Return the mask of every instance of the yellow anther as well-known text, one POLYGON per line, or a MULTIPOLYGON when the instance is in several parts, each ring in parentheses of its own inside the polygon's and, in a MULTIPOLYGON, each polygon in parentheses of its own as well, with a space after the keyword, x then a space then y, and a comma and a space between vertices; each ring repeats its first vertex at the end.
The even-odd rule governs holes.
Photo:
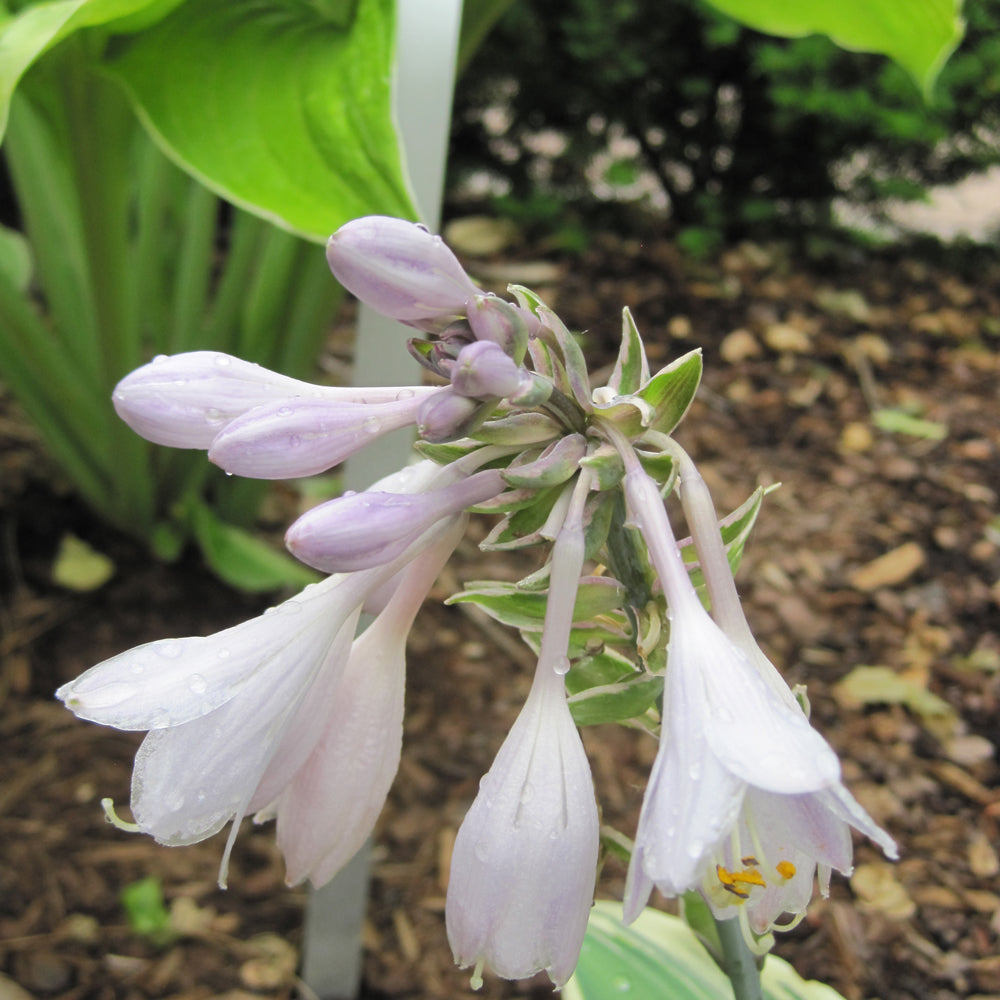
POLYGON ((766 888, 766 883, 762 875, 757 871, 751 868, 747 868, 740 872, 736 873, 732 873, 732 881, 735 883, 740 883, 748 885, 758 885, 766 888))
POLYGON ((779 876, 786 881, 792 878, 796 873, 796 867, 791 861, 784 860, 777 863, 776 870, 779 876))

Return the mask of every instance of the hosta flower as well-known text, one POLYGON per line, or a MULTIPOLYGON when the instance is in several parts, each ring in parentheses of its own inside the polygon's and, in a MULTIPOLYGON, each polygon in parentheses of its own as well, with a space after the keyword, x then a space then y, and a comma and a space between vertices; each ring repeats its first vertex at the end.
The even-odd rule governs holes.
POLYGON ((569 978, 577 962, 593 896, 599 839, 597 813, 588 761, 567 704, 562 677, 550 670, 539 670, 528 699, 480 787, 480 791, 461 826, 454 847, 446 904, 447 933, 458 965, 487 966, 505 979, 524 978, 544 969, 558 987, 569 978))
POLYGON ((288 529, 285 539, 287 548, 304 563, 325 572, 340 572, 364 569, 381 564, 396 557, 435 522, 496 496, 504 490, 504 481, 499 470, 486 470, 437 489, 432 488, 419 492, 395 492, 377 488, 336 498, 319 505, 306 512, 288 529))
POLYGON ((463 396, 479 399, 500 398, 515 394, 524 386, 531 385, 530 373, 519 367, 499 345, 491 341, 484 340, 474 342, 463 347, 459 353, 451 374, 451 383, 454 391, 463 396))
POLYGON ((850 825, 859 828, 895 857, 895 847, 842 786, 838 759, 824 739, 811 727, 805 714, 772 666, 765 672, 754 657, 725 634, 702 607, 681 560, 658 489, 640 468, 633 465, 624 482, 632 516, 641 528, 671 611, 661 741, 643 803, 626 890, 626 919, 636 918, 654 885, 669 896, 700 887, 718 915, 727 917, 738 904, 755 932, 763 935, 782 913, 802 914, 810 897, 814 873, 819 865, 821 889, 826 890, 831 867, 849 873, 851 861, 850 825))
MULTIPOLYGON (((162 640, 141 646, 105 661, 59 689, 57 696, 79 717, 120 729, 149 731, 135 758, 131 804, 138 828, 166 845, 200 842, 233 821, 220 872, 220 883, 225 883, 228 858, 241 818, 272 805, 314 753, 330 720, 354 638, 356 622, 366 598, 391 583, 400 571, 424 552, 449 553, 456 543, 455 518, 435 526, 398 558, 370 571, 327 578, 259 617, 207 637, 162 640)), ((422 585, 425 594, 435 574, 421 560, 414 564, 415 576, 399 576, 395 587, 407 609, 422 585)), ((393 592, 383 620, 399 621, 389 609, 399 602, 393 592)), ((353 686, 366 681, 352 670, 353 686)), ((337 830, 324 826, 328 836, 337 838, 337 830)))
POLYGON ((341 404, 385 404, 434 393, 432 388, 368 387, 324 387, 300 381, 223 353, 212 351, 197 351, 168 356, 160 356, 124 377, 115 388, 112 399, 117 413, 137 434, 155 443, 181 448, 208 449, 216 437, 235 419, 258 407, 308 401, 331 408, 341 404))
POLYGON ((439 236, 431 234, 423 225, 385 216, 368 216, 348 222, 329 238, 326 250, 328 263, 335 277, 348 291, 383 315, 419 328, 440 331, 465 314, 465 302, 482 292, 472 282, 456 257, 439 236))
POLYGON ((315 705, 303 705, 300 715, 320 718, 321 733, 308 756, 275 800, 258 818, 276 815, 278 844, 285 858, 288 883, 295 884, 309 878, 316 887, 326 883, 348 862, 368 837, 383 806, 399 764, 403 727, 406 638, 427 591, 460 539, 465 518, 455 518, 440 539, 403 571, 385 608, 354 642, 348 659, 328 696, 315 705))
POLYGON ((301 477, 322 472, 340 463, 385 433, 415 424, 420 407, 428 398, 443 393, 444 389, 414 387, 396 391, 399 398, 380 403, 358 403, 306 398, 286 399, 255 407, 232 420, 211 442, 208 451, 209 459, 229 473, 251 478, 273 479, 301 477))
POLYGON ((553 548, 551 586, 539 663, 528 699, 481 784, 479 792, 455 839, 446 904, 448 937, 459 966, 475 965, 474 986, 484 965, 506 979, 524 978, 544 969, 558 987, 570 977, 577 962, 593 897, 599 841, 599 822, 588 761, 567 704, 563 676, 568 665, 566 651, 584 549, 581 515, 589 480, 582 474, 565 522, 553 548))

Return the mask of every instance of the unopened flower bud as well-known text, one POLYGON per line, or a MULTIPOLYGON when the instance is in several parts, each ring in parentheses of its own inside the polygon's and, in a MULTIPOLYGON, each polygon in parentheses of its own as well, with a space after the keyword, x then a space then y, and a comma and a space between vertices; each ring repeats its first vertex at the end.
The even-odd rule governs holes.
POLYGON ((423 403, 444 391, 436 388, 410 387, 399 390, 400 399, 390 402, 373 403, 331 402, 323 399, 291 398, 256 407, 232 421, 213 441, 208 451, 208 458, 229 473, 251 478, 268 479, 295 478, 319 473, 339 464, 385 433, 413 424, 423 403))
POLYGON ((463 436, 484 419, 491 404, 483 404, 458 394, 450 389, 424 401, 419 410, 417 420, 418 432, 424 440, 434 443, 446 441, 463 436))
POLYGON ((288 548, 298 559, 315 568, 328 573, 351 572, 384 564, 399 556, 434 524, 484 500, 492 498, 503 490, 504 482, 498 470, 487 470, 442 488, 426 492, 406 493, 368 491, 343 496, 319 505, 306 512, 288 529, 285 539, 288 548))
POLYGON ((522 361, 526 352, 530 333, 540 325, 537 320, 530 312, 493 295, 478 295, 467 304, 468 322, 477 339, 497 344, 518 363, 522 361))
POLYGON ((382 216, 368 216, 348 222, 329 238, 326 249, 328 263, 335 277, 350 292, 385 316, 422 329, 440 330, 465 313, 465 301, 481 293, 468 276, 455 256, 439 236, 433 235, 423 226, 399 219, 382 216))
POLYGON ((489 341, 477 341, 462 348, 451 372, 451 386, 459 395, 476 399, 504 398, 520 390, 524 378, 530 379, 530 375, 516 364, 497 343, 489 341))

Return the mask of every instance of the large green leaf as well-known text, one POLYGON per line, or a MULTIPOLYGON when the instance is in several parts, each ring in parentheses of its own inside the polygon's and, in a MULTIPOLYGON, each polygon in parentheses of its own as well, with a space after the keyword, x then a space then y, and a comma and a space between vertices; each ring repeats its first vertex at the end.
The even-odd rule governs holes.
POLYGON ((0 7, 0 139, 5 132, 11 97, 20 79, 33 62, 52 46, 80 29, 106 24, 141 12, 146 8, 162 8, 163 0, 57 0, 57 2, 34 4, 3 21, 3 7, 0 7))
POLYGON ((929 95, 940 69, 962 39, 965 25, 960 15, 961 0, 845 0, 805 3, 800 0, 709 0, 712 5, 753 28, 775 35, 797 37, 815 33, 825 34, 843 48, 887 55, 907 70, 925 94, 929 95))
MULTIPOLYGON (((593 907, 576 973, 563 990, 563 1000, 607 1000, 612 997, 626 996, 631 1000, 720 1000, 734 995, 728 979, 707 953, 685 922, 679 918, 648 908, 628 928, 621 923, 621 904, 599 901, 593 907)), ((803 980, 787 962, 772 955, 766 959, 761 979, 765 1000, 843 1000, 835 990, 819 982, 803 980)))
POLYGON ((297 0, 188 0, 150 29, 121 40, 107 60, 110 71, 128 90, 144 123, 168 154, 188 171, 229 200, 312 239, 321 241, 348 219, 373 213, 415 217, 391 113, 391 81, 394 56, 394 3, 390 0, 366 0, 355 5, 355 15, 346 28, 339 13, 297 0))

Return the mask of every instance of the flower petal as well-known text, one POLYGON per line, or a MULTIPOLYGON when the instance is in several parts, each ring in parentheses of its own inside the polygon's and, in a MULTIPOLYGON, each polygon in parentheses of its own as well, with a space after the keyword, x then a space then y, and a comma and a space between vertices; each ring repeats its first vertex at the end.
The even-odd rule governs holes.
POLYGON ((599 838, 597 813, 588 761, 567 706, 561 677, 547 667, 539 670, 531 694, 487 774, 455 840, 446 909, 448 935, 458 964, 465 966, 483 960, 505 979, 523 978, 545 969, 558 987, 572 975, 582 942, 593 894, 599 838))
POLYGON ((332 577, 305 590, 265 614, 210 636, 160 640, 128 650, 85 671, 81 676, 59 688, 56 694, 78 717, 124 730, 154 730, 184 724, 213 712, 238 695, 258 673, 274 667, 283 673, 289 665, 305 663, 325 646, 358 599, 357 587, 343 585, 344 577, 332 577))

